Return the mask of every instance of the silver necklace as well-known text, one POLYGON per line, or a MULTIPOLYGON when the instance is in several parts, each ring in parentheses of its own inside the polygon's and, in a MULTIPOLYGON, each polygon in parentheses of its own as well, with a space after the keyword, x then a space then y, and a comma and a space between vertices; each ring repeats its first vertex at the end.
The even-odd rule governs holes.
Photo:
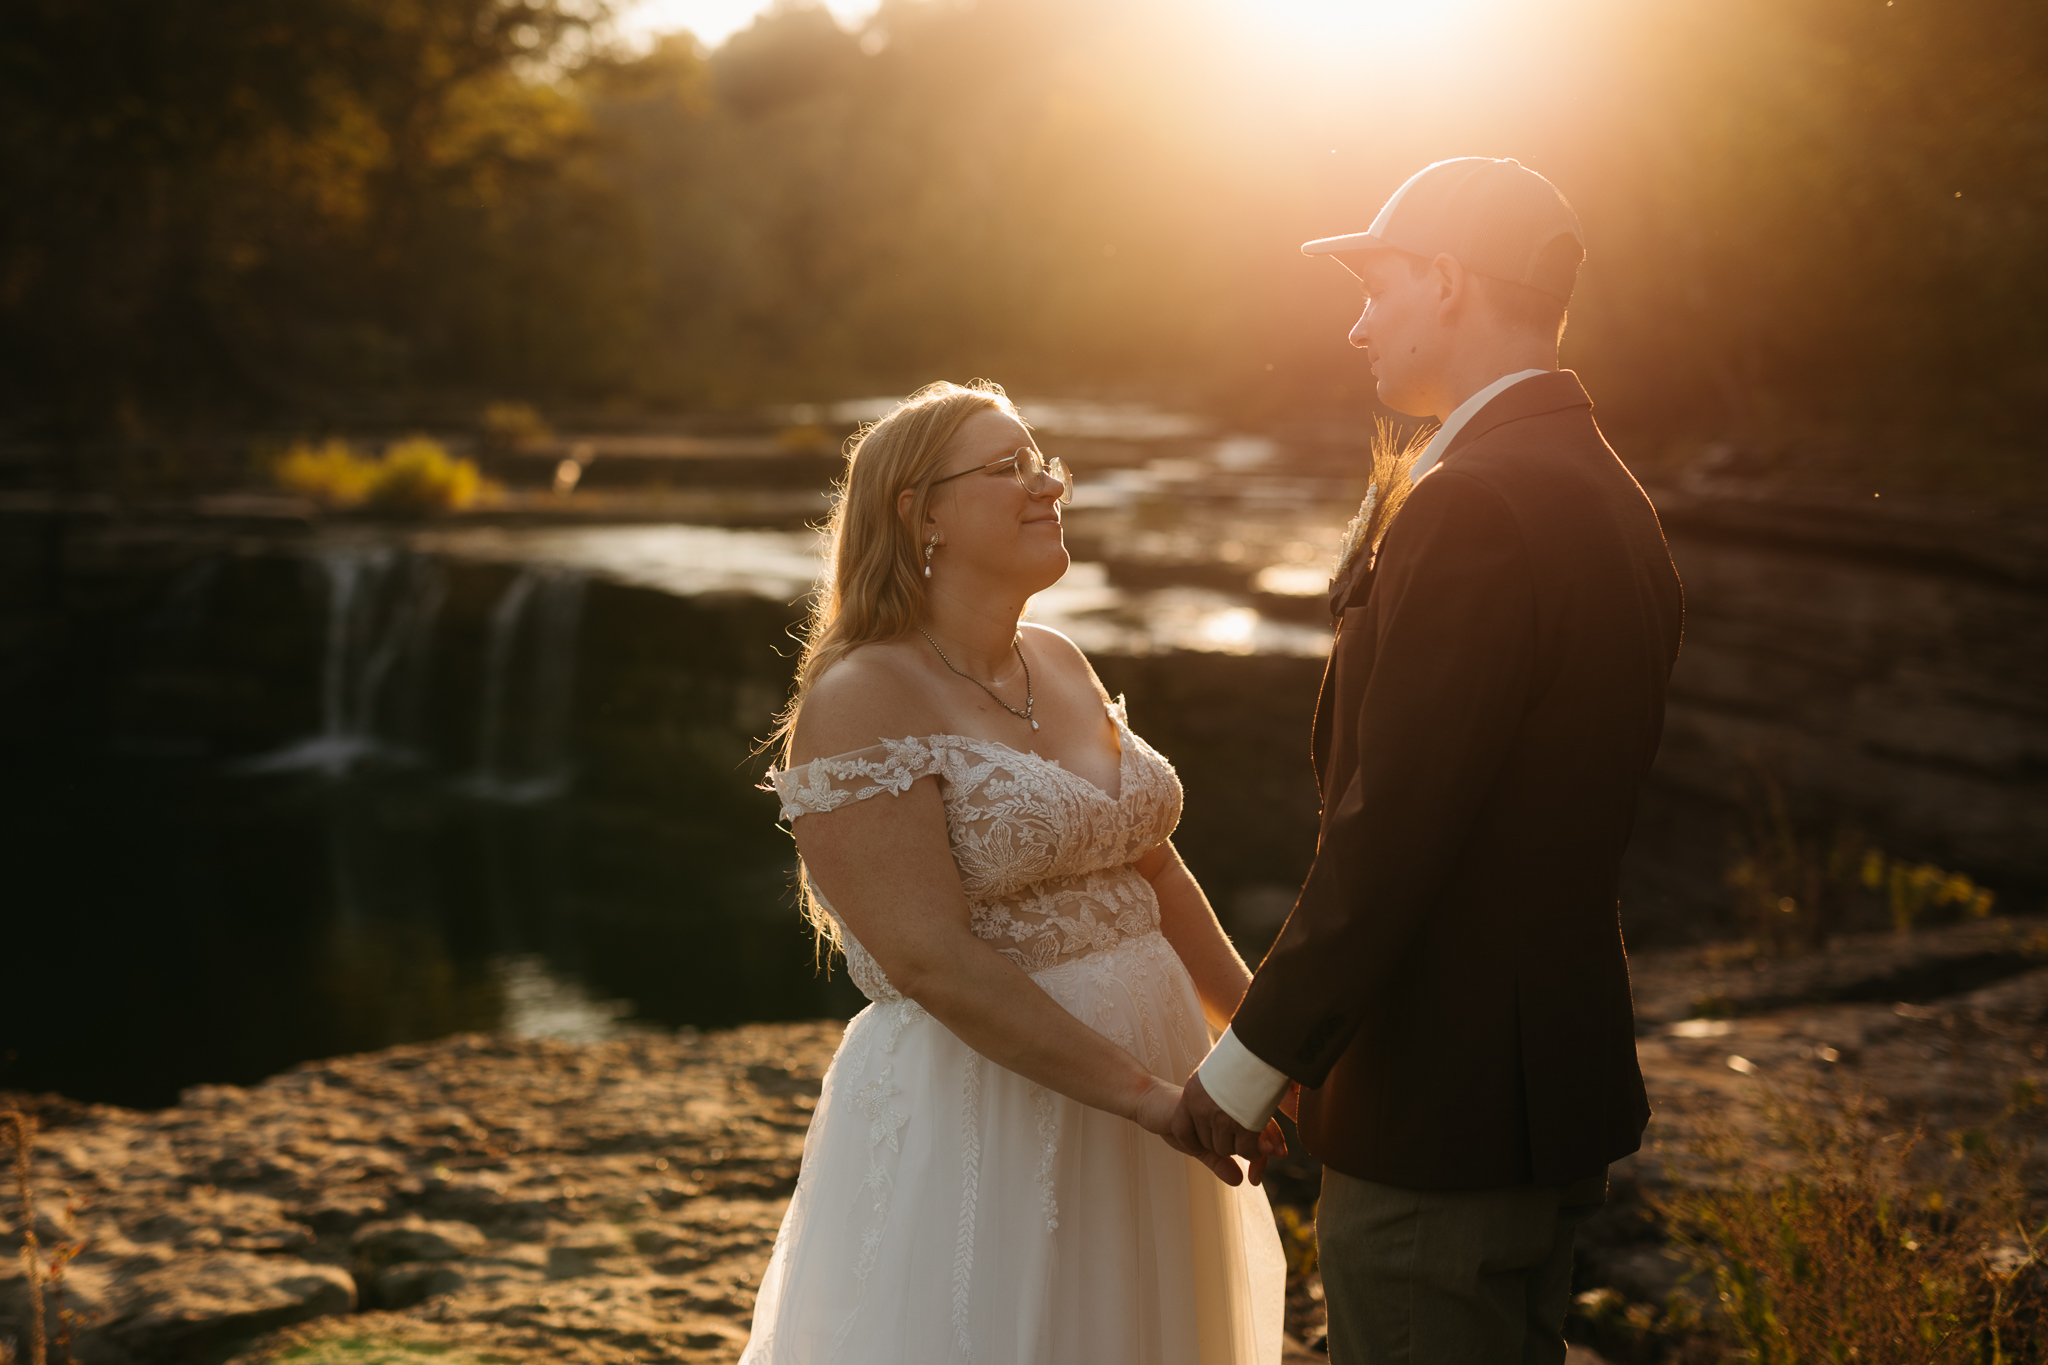
POLYGON ((1039 729, 1039 723, 1033 718, 1034 700, 1028 664, 1022 652, 1020 639, 1013 636, 1013 648, 1022 666, 1026 688, 1026 703, 1022 710, 1008 704, 987 684, 958 668, 945 654, 936 641, 920 626, 920 633, 927 639, 942 662, 953 672, 978 686, 1000 706, 1014 716, 1026 720, 1035 732, 1039 729))

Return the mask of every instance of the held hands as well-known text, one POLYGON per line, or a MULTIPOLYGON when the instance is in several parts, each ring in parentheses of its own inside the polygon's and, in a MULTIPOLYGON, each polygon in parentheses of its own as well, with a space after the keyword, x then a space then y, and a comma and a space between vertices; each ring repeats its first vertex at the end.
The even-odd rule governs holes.
POLYGON ((1286 1153, 1286 1141, 1276 1121, 1269 1121, 1261 1133, 1245 1129, 1214 1103, 1202 1087, 1199 1076, 1193 1076, 1183 1089, 1161 1081, 1145 1096, 1132 1118, 1176 1149, 1204 1163, 1224 1183, 1236 1186, 1248 1175, 1254 1185, 1261 1183, 1267 1162, 1286 1153), (1241 1170, 1234 1158, 1242 1155, 1248 1163, 1248 1170, 1241 1170))

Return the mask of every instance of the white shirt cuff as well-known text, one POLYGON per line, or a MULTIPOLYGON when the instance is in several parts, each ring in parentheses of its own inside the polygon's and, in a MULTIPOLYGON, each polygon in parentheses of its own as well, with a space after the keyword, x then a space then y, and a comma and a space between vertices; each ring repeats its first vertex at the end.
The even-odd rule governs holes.
POLYGON ((1227 1028, 1200 1066, 1197 1073, 1207 1094, 1240 1125, 1254 1132, 1264 1129, 1291 1083, 1289 1077, 1254 1054, 1234 1035, 1234 1029, 1227 1028))

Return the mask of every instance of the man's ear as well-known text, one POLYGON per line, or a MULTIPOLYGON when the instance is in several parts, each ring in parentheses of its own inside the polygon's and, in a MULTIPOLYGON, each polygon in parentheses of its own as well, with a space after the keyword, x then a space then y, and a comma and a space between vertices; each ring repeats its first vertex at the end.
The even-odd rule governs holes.
POLYGON ((1437 300, 1438 316, 1441 324, 1449 325, 1464 305, 1472 289, 1472 282, 1461 262, 1449 254, 1438 254, 1427 266, 1429 287, 1437 300))

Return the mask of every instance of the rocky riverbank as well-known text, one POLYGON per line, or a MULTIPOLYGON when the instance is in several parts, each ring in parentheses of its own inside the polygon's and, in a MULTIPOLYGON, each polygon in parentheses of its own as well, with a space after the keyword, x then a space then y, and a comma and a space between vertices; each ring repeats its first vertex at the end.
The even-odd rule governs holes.
MULTIPOLYGON (((798 1168, 804 1133, 840 1028, 824 1023, 751 1026, 715 1034, 648 1034, 584 1046, 477 1034, 299 1066, 254 1088, 196 1087, 177 1106, 151 1113, 16 1096, 41 1124, 33 1165, 42 1245, 79 1248, 64 1278, 62 1306, 80 1314, 72 1348, 81 1365, 206 1361, 406 1361, 731 1362, 744 1341, 754 1292, 798 1168)), ((1690 1115, 1743 1109, 1768 1084, 1851 1081, 1882 1097, 1892 1119, 1940 1130, 1980 1121, 2002 1108, 2016 1081, 2048 1087, 2048 921, 2003 920, 1843 943, 1826 956, 1757 965, 1723 949, 1638 955, 1643 1060, 1659 1115, 1644 1156, 1617 1167, 1613 1202, 1585 1239, 1581 1281, 1657 1302, 1678 1276, 1640 1196, 1663 1175, 1657 1145, 1682 1140, 1690 1115)), ((0 1345, 26 1334, 28 1294, 16 1256, 0 1277, 0 1345)), ((1293 1327, 1302 1339, 1316 1335, 1314 1294, 1299 1292, 1293 1327)), ((16 1252, 26 1231, 9 1196, 0 1251, 16 1252)))

